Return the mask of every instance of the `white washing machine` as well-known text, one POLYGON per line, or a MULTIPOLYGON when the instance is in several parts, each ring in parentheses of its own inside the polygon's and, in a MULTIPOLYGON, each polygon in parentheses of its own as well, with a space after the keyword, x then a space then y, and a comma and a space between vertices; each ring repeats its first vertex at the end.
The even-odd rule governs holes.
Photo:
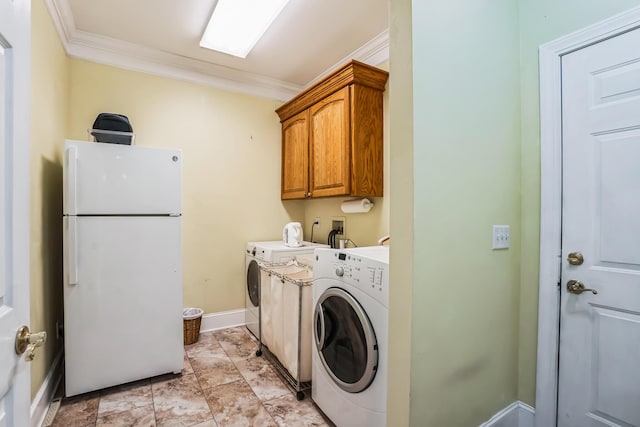
POLYGON ((308 254, 312 254, 316 248, 329 247, 325 245, 303 241, 303 245, 299 247, 286 247, 282 241, 266 241, 264 242, 248 242, 246 249, 246 266, 245 270, 246 276, 245 301, 245 320, 247 328, 257 337, 259 337, 259 305, 261 274, 258 263, 262 262, 269 263, 285 263, 293 260, 296 255, 308 254))
POLYGON ((386 425, 388 329, 388 305, 389 277, 388 270, 389 246, 377 246, 349 249, 317 249, 315 253, 313 296, 314 316, 313 326, 314 344, 312 351, 312 398, 318 406, 337 426, 361 427, 381 427, 386 425))

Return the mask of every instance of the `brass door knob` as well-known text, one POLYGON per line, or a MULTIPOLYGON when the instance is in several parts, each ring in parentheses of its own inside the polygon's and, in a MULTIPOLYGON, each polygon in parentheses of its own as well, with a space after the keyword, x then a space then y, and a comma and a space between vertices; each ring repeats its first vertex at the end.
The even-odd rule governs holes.
POLYGON ((579 265, 583 264, 584 260, 583 255, 579 252, 571 252, 573 253, 569 253, 567 257, 567 261, 572 265, 579 265))
POLYGON ((584 292, 591 292, 595 295, 598 294, 597 290, 593 289, 585 288, 584 284, 582 282, 575 280, 571 280, 567 282, 567 290, 569 293, 578 294, 578 295, 584 292))
POLYGON ((15 350, 18 355, 25 353, 25 361, 32 361, 35 357, 35 349, 41 346, 46 342, 47 336, 46 332, 30 333, 28 326, 24 325, 17 330, 15 344, 15 350))

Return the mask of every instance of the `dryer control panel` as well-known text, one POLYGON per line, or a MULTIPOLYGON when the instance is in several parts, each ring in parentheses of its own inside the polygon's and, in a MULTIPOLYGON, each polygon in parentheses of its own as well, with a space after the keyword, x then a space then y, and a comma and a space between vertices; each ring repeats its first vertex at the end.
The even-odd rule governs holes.
POLYGON ((359 249, 368 249, 366 248, 356 248, 352 249, 335 250, 331 249, 316 250, 316 255, 317 259, 315 269, 323 270, 317 272, 317 277, 330 277, 358 288, 380 301, 386 306, 388 301, 389 284, 388 263, 383 260, 373 258, 364 253, 360 253, 359 249))

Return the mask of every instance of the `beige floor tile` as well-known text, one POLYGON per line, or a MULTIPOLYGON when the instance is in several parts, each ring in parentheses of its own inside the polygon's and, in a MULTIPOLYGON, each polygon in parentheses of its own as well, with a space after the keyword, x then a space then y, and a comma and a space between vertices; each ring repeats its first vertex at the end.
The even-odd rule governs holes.
POLYGON ((214 336, 227 354, 232 360, 245 359, 254 356, 259 344, 257 340, 247 331, 245 327, 236 327, 213 332, 214 336))
POLYGON ((218 427, 218 424, 214 421, 216 420, 213 419, 200 423, 192 427, 218 427))
POLYGON ((156 415, 156 421, 158 426, 191 426, 213 418, 211 412, 204 397, 203 393, 194 374, 189 374, 178 377, 152 383, 153 399, 156 415))
POLYGON ((203 390, 219 385, 235 381, 242 379, 242 376, 234 364, 224 352, 221 348, 219 351, 204 352, 200 352, 190 357, 192 367, 200 385, 203 390))
POLYGON ((155 414, 153 404, 147 406, 139 407, 129 410, 121 412, 112 412, 108 414, 99 415, 97 420, 96 427, 120 427, 124 426, 131 427, 155 427, 156 425, 155 414))
POLYGON ((307 398, 302 401, 298 401, 294 395, 288 395, 262 403, 266 409, 277 423, 281 427, 287 426, 288 427, 307 427, 330 426, 318 411, 311 400, 307 398))
POLYGON ((129 411, 138 408, 153 405, 151 386, 148 380, 109 389, 101 393, 98 409, 98 417, 110 415, 114 413, 129 411))
POLYGON ((211 332, 200 333, 199 339, 196 343, 189 345, 184 346, 185 351, 190 358, 194 354, 195 354, 221 348, 217 340, 211 332))
POLYGON ((53 425, 65 427, 122 426, 178 426, 183 427, 262 426, 323 426, 327 424, 310 400, 298 402, 291 390, 280 378, 270 364, 263 357, 254 357, 259 342, 243 327, 212 332, 201 333, 198 342, 185 347, 184 368, 181 375, 166 375, 69 399, 64 399, 53 425))
POLYGON ((215 420, 219 426, 236 426, 240 427, 253 426, 275 427, 277 425, 248 385, 244 380, 231 383, 220 385, 204 391, 215 420))
POLYGON ((263 401, 270 400, 291 393, 290 389, 284 383, 269 362, 262 357, 250 357, 252 358, 237 360, 235 363, 238 369, 259 399, 263 401))
POLYGON ((185 350, 184 355, 183 368, 182 373, 183 375, 187 374, 191 374, 194 373, 192 366, 185 350))
POLYGON ((58 413, 55 418, 53 425, 55 427, 82 427, 95 425, 98 412, 99 396, 97 392, 67 399, 63 399, 61 406, 58 413))

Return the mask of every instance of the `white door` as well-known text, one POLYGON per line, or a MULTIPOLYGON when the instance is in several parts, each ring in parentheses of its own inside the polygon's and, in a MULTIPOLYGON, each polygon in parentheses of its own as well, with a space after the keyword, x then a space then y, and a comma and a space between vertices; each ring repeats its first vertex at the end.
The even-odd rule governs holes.
POLYGON ((558 427, 618 426, 640 426, 640 28, 566 55, 562 59, 563 153, 563 189, 560 351, 558 401, 558 427), (569 292, 568 283, 575 288, 582 286, 595 290, 576 293, 569 292))
POLYGON ((29 367, 25 362, 25 358, 17 355, 15 349, 15 337, 18 328, 29 321, 29 256, 28 237, 29 215, 29 93, 30 75, 29 71, 30 51, 30 0, 0 0, 0 427, 11 426, 26 426, 29 422, 29 367))

